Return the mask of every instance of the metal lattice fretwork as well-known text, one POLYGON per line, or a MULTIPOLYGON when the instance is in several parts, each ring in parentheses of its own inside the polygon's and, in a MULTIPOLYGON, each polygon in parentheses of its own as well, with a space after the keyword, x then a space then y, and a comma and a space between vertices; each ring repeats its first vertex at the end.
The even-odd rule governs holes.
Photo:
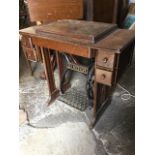
POLYGON ((87 108, 88 102, 88 101, 87 97, 86 92, 78 90, 79 89, 73 88, 69 88, 71 89, 67 90, 64 94, 60 95, 61 96, 57 99, 77 109, 81 111, 83 111, 87 108))

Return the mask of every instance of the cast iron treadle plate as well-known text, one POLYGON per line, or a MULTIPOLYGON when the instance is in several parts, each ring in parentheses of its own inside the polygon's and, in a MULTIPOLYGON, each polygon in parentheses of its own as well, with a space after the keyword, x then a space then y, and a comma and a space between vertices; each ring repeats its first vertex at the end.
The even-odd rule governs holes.
POLYGON ((58 99, 59 100, 77 109, 81 111, 83 111, 87 108, 88 102, 88 101, 87 97, 86 92, 78 90, 79 89, 73 88, 68 89, 63 95, 62 93, 58 99))

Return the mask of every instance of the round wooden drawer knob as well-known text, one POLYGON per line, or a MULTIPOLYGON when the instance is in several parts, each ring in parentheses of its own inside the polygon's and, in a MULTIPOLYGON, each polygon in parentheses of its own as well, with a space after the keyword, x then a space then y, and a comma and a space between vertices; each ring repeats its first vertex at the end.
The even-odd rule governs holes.
POLYGON ((109 58, 104 58, 103 61, 105 63, 107 63, 108 59, 109 58))
POLYGON ((102 79, 105 79, 106 75, 105 77, 105 74, 102 74, 102 79))

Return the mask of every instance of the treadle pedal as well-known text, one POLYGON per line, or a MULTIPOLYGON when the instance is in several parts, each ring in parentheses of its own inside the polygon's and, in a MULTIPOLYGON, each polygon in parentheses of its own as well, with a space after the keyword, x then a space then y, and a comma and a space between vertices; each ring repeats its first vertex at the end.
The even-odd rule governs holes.
POLYGON ((71 88, 67 90, 64 94, 60 95, 61 96, 57 99, 77 109, 81 111, 83 111, 87 108, 88 104, 88 99, 86 93, 86 92, 78 90, 79 89, 73 88, 71 88))

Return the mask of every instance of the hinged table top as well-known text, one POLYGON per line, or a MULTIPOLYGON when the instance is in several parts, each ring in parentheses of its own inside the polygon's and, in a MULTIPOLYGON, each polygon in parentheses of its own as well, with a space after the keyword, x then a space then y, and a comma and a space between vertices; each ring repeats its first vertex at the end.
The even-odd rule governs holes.
MULTIPOLYGON (((115 24, 99 23, 99 22, 75 20, 59 20, 61 21, 53 22, 48 24, 30 27, 20 30, 20 34, 28 36, 32 38, 32 42, 37 45, 40 46, 46 47, 57 50, 62 51, 66 51, 70 49, 71 47, 72 51, 72 55, 73 53, 76 55, 87 57, 91 57, 91 49, 95 50, 106 49, 112 50, 118 53, 120 53, 122 50, 124 48, 130 43, 134 40, 135 36, 134 31, 129 30, 125 29, 119 29, 115 24), (78 51, 79 48, 81 52, 78 51)), ((67 51, 70 52, 71 54, 71 51, 67 51)))
POLYGON ((36 29, 36 33, 44 35, 52 36, 56 36, 63 37, 75 40, 81 40, 88 43, 95 43, 101 39, 105 36, 110 32, 117 28, 118 27, 114 24, 110 24, 97 22, 88 21, 76 20, 58 20, 58 21, 50 23, 50 24, 43 25, 39 27, 36 29))

